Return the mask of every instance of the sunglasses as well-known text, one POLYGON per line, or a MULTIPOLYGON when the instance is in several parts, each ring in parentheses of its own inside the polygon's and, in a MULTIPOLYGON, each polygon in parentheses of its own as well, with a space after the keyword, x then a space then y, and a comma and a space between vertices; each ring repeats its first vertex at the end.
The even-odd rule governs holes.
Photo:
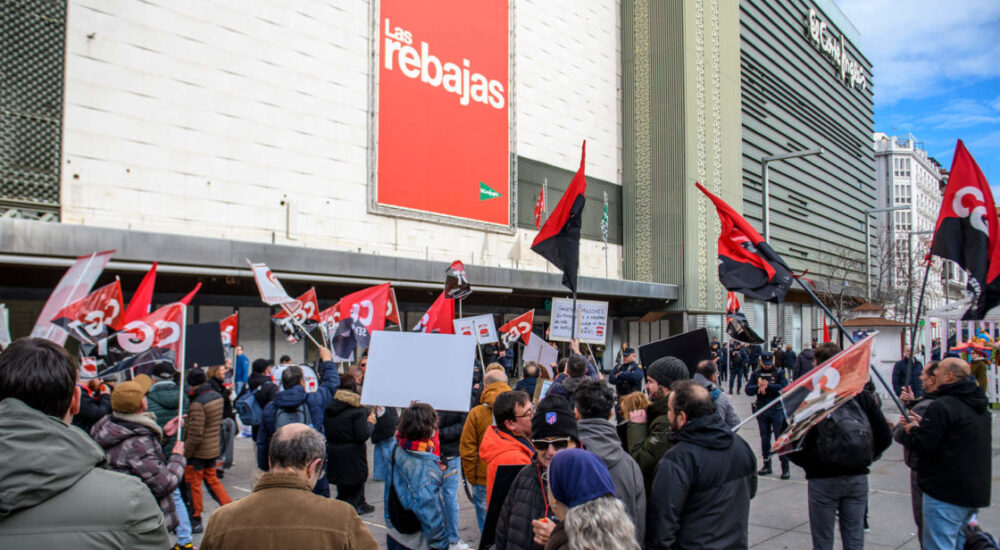
POLYGON ((544 440, 531 440, 532 444, 539 452, 543 452, 547 451, 551 444, 557 451, 567 449, 570 439, 571 438, 560 438, 562 439, 544 440))

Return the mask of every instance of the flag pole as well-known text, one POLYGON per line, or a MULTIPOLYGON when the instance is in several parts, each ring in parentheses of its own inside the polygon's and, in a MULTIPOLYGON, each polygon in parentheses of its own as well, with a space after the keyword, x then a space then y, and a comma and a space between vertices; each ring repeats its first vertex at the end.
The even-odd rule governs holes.
POLYGON ((178 420, 178 426, 176 434, 176 441, 182 441, 182 424, 184 394, 185 374, 185 370, 182 366, 180 377, 179 390, 178 420))
POLYGON ((913 359, 915 351, 915 343, 917 330, 923 305, 928 277, 931 266, 931 260, 928 256, 926 266, 917 306, 911 331, 910 346, 910 351, 905 370, 906 376, 904 385, 909 386, 911 378, 912 369, 914 365, 913 359))
POLYGON ((571 331, 571 339, 575 339, 576 337, 575 331, 576 327, 577 309, 577 294, 575 289, 573 292, 573 306, 572 310, 571 331))
POLYGON ((734 432, 738 431, 741 427, 750 421, 777 404, 783 400, 784 395, 778 395, 780 396, 774 399, 763 407, 760 408, 751 415, 732 428, 733 433, 734 432))

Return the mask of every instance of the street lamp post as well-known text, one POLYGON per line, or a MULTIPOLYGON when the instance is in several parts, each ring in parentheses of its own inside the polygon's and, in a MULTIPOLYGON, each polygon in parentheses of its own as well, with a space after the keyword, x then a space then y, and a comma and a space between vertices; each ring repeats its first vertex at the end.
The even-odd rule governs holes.
MULTIPOLYGON (((763 239, 770 244, 770 238, 769 191, 769 172, 768 165, 770 162, 813 155, 820 155, 824 153, 824 149, 819 147, 804 150, 765 156, 761 158, 762 195, 763 239)), ((768 307, 766 303, 764 305, 764 333, 763 337, 766 347, 768 342, 768 307)))
POLYGON ((872 209, 864 211, 866 238, 865 244, 866 250, 866 293, 867 299, 870 303, 872 299, 871 281, 870 236, 870 229, 869 218, 871 214, 876 213, 907 210, 911 207, 908 205, 900 205, 900 206, 872 209))

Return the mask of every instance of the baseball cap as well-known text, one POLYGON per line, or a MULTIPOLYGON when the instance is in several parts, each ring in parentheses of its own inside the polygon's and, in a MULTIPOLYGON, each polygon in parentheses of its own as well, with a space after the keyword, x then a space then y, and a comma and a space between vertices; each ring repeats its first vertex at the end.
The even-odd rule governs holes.
POLYGON ((116 385, 112 392, 111 399, 112 409, 121 413, 131 414, 139 412, 144 397, 148 391, 152 384, 152 379, 148 376, 144 374, 140 374, 133 379, 116 385))
POLYGON ((769 366, 773 364, 773 354, 769 352, 765 352, 761 354, 761 360, 764 365, 769 365, 769 366))

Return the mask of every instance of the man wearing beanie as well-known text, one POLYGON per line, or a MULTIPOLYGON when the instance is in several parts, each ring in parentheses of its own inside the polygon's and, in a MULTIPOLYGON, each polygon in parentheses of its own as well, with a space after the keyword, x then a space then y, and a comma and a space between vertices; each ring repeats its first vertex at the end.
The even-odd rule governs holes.
POLYGON ((547 499, 546 489, 543 478, 553 457, 561 450, 579 447, 577 421, 568 401, 559 395, 549 395, 540 401, 531 420, 531 441, 536 453, 530 464, 522 468, 515 478, 500 513, 496 533, 495 550, 543 550, 545 544, 539 544, 534 541, 533 521, 549 518, 544 523, 550 526, 542 535, 543 539, 547 539, 555 525, 553 509, 547 499))
MULTIPOLYGON (((100 420, 92 427, 91 436, 105 451, 109 470, 128 474, 139 478, 149 487, 161 510, 168 528, 178 527, 178 519, 175 510, 173 494, 181 482, 185 466, 184 443, 176 442, 172 447, 169 459, 167 459, 161 445, 165 435, 170 437, 176 433, 178 420, 176 416, 162 428, 157 424, 155 414, 147 411, 146 395, 152 384, 152 380, 148 376, 140 374, 133 380, 118 384, 111 394, 112 413, 100 420)), ((175 548, 191 548, 190 531, 184 536, 178 535, 179 540, 175 548)))
POLYGON ((646 490, 648 495, 656 467, 662 457, 672 445, 669 438, 671 430, 667 414, 670 387, 675 381, 690 379, 690 372, 682 360, 672 356, 666 356, 656 360, 648 367, 646 388, 651 404, 644 410, 631 411, 629 419, 630 423, 627 429, 627 443, 630 454, 638 463, 642 472, 646 490))
POLYGON ((185 470, 185 481, 190 485, 192 506, 191 515, 192 531, 198 533, 203 531, 201 516, 203 510, 202 489, 203 482, 209 486, 222 506, 232 501, 225 488, 218 479, 216 472, 216 462, 220 454, 220 433, 223 410, 223 397, 212 389, 207 382, 206 374, 199 368, 193 368, 188 374, 190 404, 184 432, 185 439, 184 456, 189 460, 185 470))

